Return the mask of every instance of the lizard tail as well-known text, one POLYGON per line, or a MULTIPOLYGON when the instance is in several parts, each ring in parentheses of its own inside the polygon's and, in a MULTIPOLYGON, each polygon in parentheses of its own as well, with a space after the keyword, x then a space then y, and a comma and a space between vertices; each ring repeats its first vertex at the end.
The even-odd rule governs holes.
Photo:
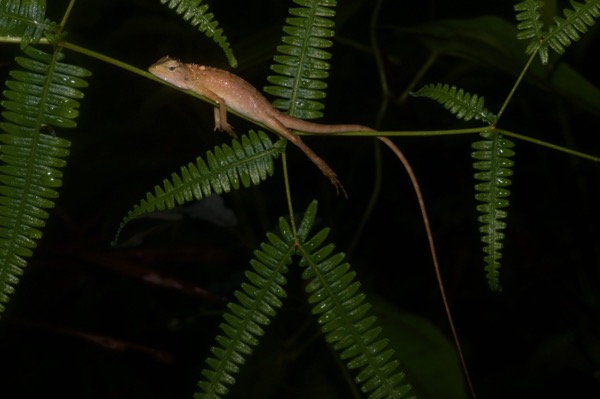
POLYGON ((283 125, 289 129, 305 132, 319 134, 330 134, 346 132, 365 131, 373 131, 373 129, 366 126, 355 124, 347 124, 329 125, 316 123, 291 117, 289 115, 281 113, 277 118, 283 125))

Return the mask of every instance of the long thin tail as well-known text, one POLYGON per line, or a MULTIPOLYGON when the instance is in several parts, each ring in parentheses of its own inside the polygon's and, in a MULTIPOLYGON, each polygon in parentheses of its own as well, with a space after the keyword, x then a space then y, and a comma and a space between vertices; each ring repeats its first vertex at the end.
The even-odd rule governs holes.
POLYGON ((408 174, 416 194, 425 228, 435 273, 443 304, 448 320, 450 329, 454 340, 469 389, 473 398, 476 398, 475 390, 469 373, 460 342, 454 323, 443 282, 439 263, 435 246, 431 227, 427 213, 422 193, 415 174, 407 159, 399 148, 387 137, 379 136, 377 138, 390 148, 402 163, 408 174))
POLYGON ((346 124, 332 125, 320 124, 298 119, 282 113, 278 118, 288 129, 291 129, 304 132, 318 134, 330 134, 346 132, 373 131, 373 129, 366 126, 355 124, 346 124))

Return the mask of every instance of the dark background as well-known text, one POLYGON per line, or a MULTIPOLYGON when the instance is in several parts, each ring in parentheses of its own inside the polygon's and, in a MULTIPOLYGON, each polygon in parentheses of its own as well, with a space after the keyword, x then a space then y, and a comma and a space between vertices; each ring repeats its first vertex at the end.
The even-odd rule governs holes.
MULTIPOLYGON (((0 323, 0 356, 5 370, 2 383, 15 399, 55 393, 67 398, 191 398, 227 299, 240 282, 255 247, 287 212, 280 161, 272 178, 259 186, 223 196, 225 205, 233 210, 239 223, 224 227, 183 216, 176 220, 146 219, 133 222, 123 232, 124 247, 109 246, 123 215, 156 184, 206 151, 229 140, 224 134, 213 133, 212 108, 189 96, 70 50, 65 61, 93 70, 76 130, 56 132, 73 143, 60 200, 52 211, 44 235, 0 323)), ((491 293, 484 278, 470 146, 476 135, 394 139, 409 159, 423 188, 450 304, 477 395, 481 398, 562 396, 597 397, 600 393, 600 323, 599 164, 517 139, 511 201, 501 273, 502 293, 491 293)), ((440 130, 479 126, 477 122, 461 122, 434 101, 402 96, 435 48, 439 56, 414 88, 441 81, 484 96, 489 109, 497 112, 526 61, 501 52, 505 43, 487 39, 496 26, 478 26, 481 31, 455 28, 433 34, 440 21, 494 15, 514 24, 513 2, 384 2, 376 30, 392 101, 378 127, 376 117, 383 97, 370 40, 371 1, 341 1, 337 11, 335 40, 324 123, 361 123, 383 131, 440 130)), ((330 238, 356 268, 366 290, 392 304, 396 310, 420 316, 451 337, 435 279, 419 209, 407 175, 389 151, 383 149, 383 184, 375 207, 362 232, 358 229, 373 189, 375 144, 373 139, 306 137, 305 141, 335 169, 348 192, 348 200, 338 196, 328 182, 301 152, 289 145, 288 158, 295 210, 301 213, 312 199, 320 201, 318 227, 332 226, 330 238)), ((143 69, 166 54, 188 61, 227 68, 226 59, 216 45, 157 1, 78 1, 66 26, 67 40, 143 69)), ((344 398, 353 395, 333 355, 321 340, 304 299, 298 270, 290 271, 289 297, 254 358, 231 397, 344 398)), ((501 128, 596 156, 600 155, 600 98, 564 94, 550 81, 561 62, 598 87, 598 26, 594 26, 560 58, 553 56, 550 66, 524 80, 501 120, 501 128)), ((235 72, 261 89, 265 84, 289 4, 283 1, 221 1, 208 3, 230 41, 240 65, 235 72)), ((17 49, 5 44, 2 50, 0 76, 5 79, 17 49)), ((51 1, 48 16, 59 22, 67 1, 51 1)), ((239 134, 256 127, 233 116, 231 121, 239 134)), ((526 41, 511 44, 524 50, 526 41)))

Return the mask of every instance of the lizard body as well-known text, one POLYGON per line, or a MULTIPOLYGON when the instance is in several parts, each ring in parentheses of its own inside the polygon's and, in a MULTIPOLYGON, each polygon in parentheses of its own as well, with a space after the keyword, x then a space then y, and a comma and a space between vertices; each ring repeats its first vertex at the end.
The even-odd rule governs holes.
POLYGON ((263 95, 248 82, 236 75, 221 69, 200 65, 184 63, 176 59, 168 57, 164 57, 148 68, 150 73, 178 88, 193 91, 211 100, 217 105, 214 110, 215 129, 223 130, 235 137, 233 129, 227 121, 227 107, 269 128, 281 136, 287 139, 300 148, 319 168, 330 180, 337 189, 343 188, 335 173, 327 163, 315 153, 302 141, 300 137, 293 134, 289 129, 312 133, 327 134, 352 131, 372 131, 373 129, 364 126, 347 124, 339 125, 326 125, 305 121, 285 114, 275 109, 263 95))

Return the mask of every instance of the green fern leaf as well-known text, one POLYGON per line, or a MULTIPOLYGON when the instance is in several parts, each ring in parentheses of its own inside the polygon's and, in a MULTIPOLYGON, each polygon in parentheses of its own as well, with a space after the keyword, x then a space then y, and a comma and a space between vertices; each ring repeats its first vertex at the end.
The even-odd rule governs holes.
POLYGON ((536 38, 539 42, 543 37, 542 31, 543 27, 543 22, 540 20, 541 14, 538 10, 543 6, 544 2, 536 0, 526 0, 514 6, 514 10, 519 12, 515 17, 517 21, 522 21, 516 26, 520 31, 517 35, 517 39, 525 39, 536 38))
POLYGON ((273 105, 295 117, 305 119, 314 119, 324 116, 321 111, 324 107, 320 100, 325 99, 327 84, 322 80, 328 78, 330 65, 328 61, 332 54, 323 49, 333 46, 330 39, 334 34, 334 23, 331 18, 335 17, 335 11, 329 7, 336 6, 336 1, 330 0, 309 1, 305 0, 293 0, 302 7, 289 9, 291 17, 286 19, 287 25, 282 29, 286 35, 282 37, 283 44, 277 48, 279 54, 274 56, 274 63, 270 68, 278 75, 272 75, 267 78, 269 82, 277 86, 268 86, 264 88, 265 92, 281 98, 274 100, 273 105))
POLYGON ((478 120, 482 120, 490 124, 494 123, 496 116, 484 107, 484 98, 477 95, 466 92, 462 89, 458 89, 454 86, 450 87, 449 85, 439 83, 436 85, 427 85, 411 95, 415 97, 426 97, 434 100, 441 104, 458 118, 467 121, 473 119, 478 120))
POLYGON ((508 214, 504 209, 510 204, 508 198, 511 192, 506 188, 512 184, 510 178, 514 164, 510 158, 514 156, 513 145, 511 141, 504 138, 498 133, 493 131, 480 134, 485 140, 474 142, 472 156, 476 161, 473 166, 480 172, 475 173, 475 179, 484 182, 474 185, 477 192, 474 198, 484 203, 477 206, 477 210, 483 214, 477 220, 483 225, 479 228, 482 237, 486 274, 490 288, 495 291, 500 291, 499 274, 502 244, 504 237, 503 231, 506 227, 504 220, 508 214))
POLYGON ((570 3, 573 9, 563 9, 564 18, 556 17, 554 19, 555 25, 551 25, 545 39, 547 45, 559 54, 563 54, 565 50, 572 42, 580 40, 580 33, 586 33, 589 27, 595 25, 595 19, 600 18, 600 0, 586 0, 584 4, 571 0, 570 3))
POLYGON ((241 137, 241 141, 233 140, 231 146, 225 144, 215 148, 214 152, 208 151, 206 155, 206 163, 202 158, 198 157, 195 164, 191 163, 180 168, 180 174, 172 173, 171 180, 163 179, 163 186, 155 186, 154 193, 147 193, 146 198, 141 200, 127 215, 123 220, 117 232, 113 245, 117 242, 121 231, 132 219, 146 213, 173 208, 195 200, 199 200, 214 193, 219 194, 243 187, 257 185, 273 174, 273 159, 277 158, 284 150, 286 141, 280 139, 274 146, 268 136, 261 131, 257 134, 251 131, 249 135, 241 137))
POLYGON ((53 36, 58 29, 58 26, 45 18, 46 1, 42 0, 3 0, 0 4, 0 36, 11 36, 20 38, 21 49, 25 49, 30 44, 38 42, 45 32, 48 36, 53 36))
MULTIPOLYGON (((530 0, 526 0, 514 6, 515 11, 518 11, 515 17, 517 21, 520 21, 517 27, 520 31, 517 35, 517 39, 532 39, 527 48, 525 53, 530 54, 537 49, 543 38, 543 21, 540 20, 541 14, 538 10, 544 5, 544 1, 530 0)), ((540 57, 543 63, 546 63, 548 59, 548 54, 547 47, 542 46, 539 50, 540 57)))
POLYGON ((403 383, 404 373, 396 371, 398 363, 393 357, 393 350, 388 348, 388 340, 381 337, 382 329, 377 323, 377 318, 369 314, 370 306, 366 301, 366 296, 359 291, 360 283, 354 280, 355 274, 347 263, 343 263, 344 254, 333 254, 334 246, 330 244, 323 245, 327 237, 328 229, 323 230, 306 241, 316 217, 317 201, 312 201, 299 225, 298 235, 294 233, 285 219, 280 218, 279 223, 280 234, 267 233, 268 242, 261 244, 261 250, 255 252, 254 259, 250 262, 252 269, 245 273, 246 280, 235 294, 236 302, 230 304, 220 326, 221 332, 216 339, 217 344, 213 346, 205 368, 202 372, 203 378, 198 384, 201 391, 195 395, 195 399, 220 398, 229 392, 229 386, 236 383, 235 377, 264 334, 264 327, 268 325, 282 305, 282 298, 286 297, 285 285, 287 281, 285 275, 294 255, 301 255, 300 265, 304 267, 303 278, 310 281, 306 288, 311 303, 329 343, 335 348, 351 370, 356 370, 356 381, 361 385, 362 391, 369 394, 369 398, 402 398, 412 390, 409 384, 403 383))
MULTIPOLYGON (((195 394, 196 399, 219 398, 227 394, 229 390, 228 386, 235 383, 235 375, 259 342, 259 338, 264 335, 263 327, 267 326, 282 306, 281 299, 287 296, 284 286, 287 282, 285 275, 295 252, 294 243, 269 232, 267 236, 268 242, 261 244, 261 250, 255 251, 255 257, 250 263, 253 270, 245 272, 246 280, 234 294, 238 301, 228 304, 228 310, 223 316, 223 321, 220 326, 222 334, 216 337, 217 345, 211 348, 212 355, 206 360, 207 366, 202 372, 204 379, 197 383, 202 392, 195 394)), ((280 229, 287 237, 292 236, 291 229, 285 220, 280 218, 280 229)))
POLYGON ((182 17, 185 21, 189 21, 192 26, 198 26, 198 31, 205 33, 207 37, 212 38, 214 42, 218 44, 224 52, 229 62, 232 67, 237 67, 237 61, 231 49, 227 38, 223 33, 223 29, 218 28, 218 22, 213 20, 214 14, 208 12, 208 5, 200 5, 204 0, 160 0, 162 4, 168 3, 168 7, 172 9, 176 8, 175 12, 182 17))
MULTIPOLYGON (((377 323, 377 318, 369 313, 371 306, 366 300, 366 295, 360 291, 360 283, 355 281, 356 273, 350 270, 350 265, 344 262, 345 255, 341 253, 334 253, 334 244, 324 244, 330 229, 324 229, 307 240, 302 240, 297 246, 297 252, 301 257, 300 266, 305 267, 302 277, 309 282, 305 287, 309 297, 308 301, 313 307, 312 311, 318 318, 322 330, 326 335, 326 340, 338 353, 349 369, 356 371, 355 379, 369 398, 402 398, 411 391, 410 385, 403 383, 404 373, 396 371, 400 363, 393 358, 394 352, 388 345, 388 339, 381 337, 382 329, 377 323)), ((315 201, 311 206, 300 224, 299 238, 305 237, 314 221, 315 201)))
POLYGON ((79 100, 84 96, 79 89, 88 86, 83 78, 90 76, 89 72, 79 67, 58 62, 64 56, 58 51, 48 54, 29 46, 23 51, 27 57, 17 56, 15 61, 24 70, 13 70, 9 74, 12 79, 7 81, 3 99, 0 103, 4 109, 2 113, 3 120, 0 124, 0 236, 0 314, 4 311, 6 303, 27 263, 25 258, 30 257, 37 245, 49 214, 45 209, 52 208, 58 193, 55 189, 62 185, 62 173, 60 169, 66 165, 65 159, 69 154, 70 141, 45 133, 54 132, 54 127, 72 127, 76 125, 74 120, 78 115, 79 100))

